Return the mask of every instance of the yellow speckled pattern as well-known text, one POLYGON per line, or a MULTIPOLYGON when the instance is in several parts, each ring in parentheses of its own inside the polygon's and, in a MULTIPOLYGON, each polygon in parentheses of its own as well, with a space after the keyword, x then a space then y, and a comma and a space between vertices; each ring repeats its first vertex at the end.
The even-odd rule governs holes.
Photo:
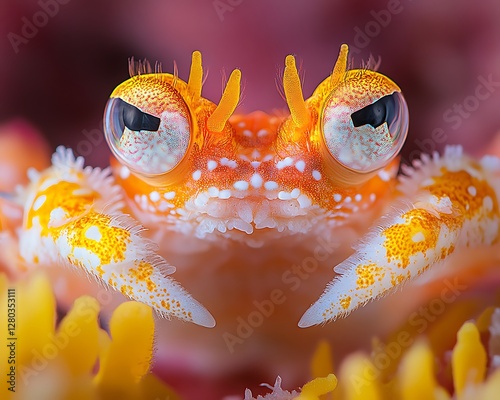
POLYGON ((83 190, 79 184, 73 182, 61 181, 53 184, 44 189, 42 184, 41 189, 35 198, 32 207, 28 209, 26 221, 26 229, 31 228, 36 219, 42 229, 42 234, 46 235, 50 232, 54 235, 59 228, 58 224, 53 222, 49 223, 52 217, 53 220, 58 218, 51 212, 58 210, 61 219, 68 220, 83 214, 88 206, 96 199, 100 197, 98 193, 92 190, 83 190))
POLYGON ((349 309, 351 301, 352 300, 351 296, 341 296, 339 300, 339 303, 341 307, 345 310, 349 309))
MULTIPOLYGON (((68 245, 73 249, 81 248, 96 256, 99 261, 100 266, 124 261, 127 248, 131 241, 129 231, 120 227, 112 226, 110 216, 91 212, 72 221, 65 225, 64 229, 60 229, 67 239, 68 245)), ((74 261, 74 253, 69 255, 74 261)), ((54 236, 59 237, 55 231, 54 236)))
MULTIPOLYGON (((486 179, 482 179, 472 176, 470 172, 464 170, 456 171, 449 171, 443 168, 440 176, 434 178, 434 182, 426 187, 432 195, 436 196, 438 199, 449 198, 456 208, 456 212, 466 218, 471 218, 485 211, 485 217, 490 218, 498 213, 498 201, 494 190, 486 179)), ((471 170, 473 170, 474 165, 471 165, 471 170)))
POLYGON ((402 214, 403 223, 395 224, 385 229, 382 234, 385 238, 384 245, 388 262, 396 261, 398 267, 406 269, 410 263, 410 258, 418 253, 423 253, 432 248, 436 248, 439 232, 436 228, 440 223, 439 218, 426 210, 420 209, 414 209, 402 214))
POLYGON ((375 264, 369 264, 367 265, 359 265, 356 269, 356 275, 358 276, 357 281, 357 288, 362 289, 367 288, 375 284, 376 281, 380 281, 384 278, 385 274, 384 269, 380 267, 375 264))
POLYGON ((173 83, 169 74, 148 74, 144 75, 138 75, 131 78, 115 89, 110 97, 115 97, 120 98, 129 103, 134 105, 141 110, 155 116, 160 116, 165 110, 175 111, 187 116, 188 112, 187 108, 183 99, 179 92, 173 87, 173 83))

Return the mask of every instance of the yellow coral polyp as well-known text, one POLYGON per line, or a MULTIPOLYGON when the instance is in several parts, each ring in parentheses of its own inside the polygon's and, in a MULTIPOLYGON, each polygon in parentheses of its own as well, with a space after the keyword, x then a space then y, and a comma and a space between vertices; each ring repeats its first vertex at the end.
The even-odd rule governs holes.
POLYGON ((340 386, 342 398, 349 400, 382 400, 380 385, 377 377, 376 368, 368 357, 362 354, 353 354, 345 360, 341 367, 339 381, 343 384, 338 386, 340 386))
MULTIPOLYGON (((111 336, 98 325, 100 306, 97 300, 89 296, 83 296, 77 299, 68 313, 56 327, 55 299, 49 282, 44 275, 40 274, 11 286, 4 275, 0 275, 0 315, 7 315, 6 293, 15 293, 16 308, 14 345, 15 363, 9 364, 7 357, 0 358, 0 372, 4 377, 15 366, 15 384, 12 390, 5 390, 6 399, 40 399, 40 393, 51 400, 124 399, 179 399, 176 395, 150 372, 150 368, 153 352, 154 326, 153 312, 149 306, 134 301, 126 302, 117 307, 109 322, 111 336)), ((0 318, 0 330, 7 333, 7 318, 0 318)))
POLYGON ((462 327, 457 334, 457 343, 453 351, 452 361, 453 377, 458 398, 462 398, 461 396, 465 390, 469 385, 476 385, 482 383, 484 380, 486 372, 487 357, 486 352, 480 340, 479 332, 476 326, 471 322, 467 322, 462 327))
POLYGON ((101 360, 101 367, 96 379, 96 383, 104 388, 120 387, 124 389, 132 389, 149 370, 153 351, 154 323, 151 308, 141 303, 133 302, 129 302, 119 305, 110 321, 110 331, 112 339, 108 348, 101 360))
POLYGON ((96 299, 89 296, 83 296, 75 300, 73 307, 59 325, 56 336, 61 344, 66 339, 68 339, 67 344, 64 348, 61 348, 60 355, 64 360, 64 364, 67 365, 68 371, 72 376, 79 376, 91 371, 95 364, 98 357, 99 332, 99 328, 97 319, 100 308, 99 304, 96 299), (78 364, 73 361, 78 359, 78 364))
POLYGON ((317 378, 308 383, 303 386, 302 391, 299 396, 294 399, 296 400, 319 400, 321 396, 332 392, 336 388, 337 384, 337 377, 333 374, 329 374, 328 376, 324 377, 317 378))
POLYGON ((449 395, 442 388, 438 386, 435 376, 434 365, 434 357, 431 350, 425 342, 420 341, 411 347, 401 363, 398 375, 401 394, 401 400, 442 399, 449 399, 449 395))
MULTIPOLYGON (((0 315, 10 315, 7 298, 15 298, 14 318, 15 326, 9 325, 9 318, 0 318, 0 332, 13 332, 11 341, 15 357, 15 384, 12 391, 7 389, 5 399, 39 399, 41 391, 50 400, 128 399, 132 400, 161 399, 179 400, 178 396, 150 372, 155 327, 152 309, 148 306, 134 301, 126 302, 117 307, 109 322, 109 334, 98 325, 100 306, 95 298, 88 296, 78 298, 64 318, 56 325, 56 303, 49 280, 42 273, 12 285, 4 275, 0 275, 0 315)), ((370 356, 360 353, 349 355, 341 365, 338 375, 334 374, 330 345, 325 341, 320 342, 312 358, 311 372, 314 379, 304 385, 299 393, 283 391, 279 387, 263 398, 279 399, 295 395, 294 400, 320 400, 332 398, 339 400, 371 400, 385 399, 412 400, 428 399, 445 400, 495 400, 500 390, 500 370, 493 370, 487 378, 487 353, 481 341, 480 333, 489 330, 493 308, 483 313, 476 322, 465 322, 457 333, 457 341, 452 351, 451 365, 454 390, 450 394, 437 382, 435 366, 435 355, 427 341, 419 339, 409 347, 401 358, 390 360, 395 372, 383 375, 377 365, 375 352, 370 356)), ((0 359, 0 374, 6 377, 12 366, 7 356, 0 359)))
MULTIPOLYGON (((455 399, 460 400, 496 400, 500 391, 500 370, 496 369, 487 376, 486 371, 488 355, 480 339, 480 331, 486 331, 491 322, 492 308, 480 315, 477 323, 469 322, 464 323, 457 333, 457 343, 453 349, 451 363, 453 383, 453 392, 449 393, 439 385, 436 375, 435 355, 426 340, 418 339, 407 350, 400 360, 392 359, 390 364, 397 366, 396 372, 388 378, 383 376, 381 368, 377 368, 376 353, 369 356, 362 353, 350 354, 341 365, 337 380, 333 374, 329 377, 332 383, 333 399, 340 400, 394 399, 401 400, 420 400, 424 399, 445 400, 455 399)), ((318 373, 325 374, 325 366, 332 366, 330 345, 323 341, 318 344, 311 363, 313 376, 318 373)), ((325 384, 325 378, 315 378, 305 385, 301 394, 293 400, 317 399, 306 391, 306 388, 318 388, 325 384)), ((329 372, 334 372, 332 367, 329 372)))
POLYGON ((319 377, 326 376, 333 371, 333 362, 331 356, 330 344, 326 340, 322 340, 317 346, 315 353, 313 355, 311 365, 311 373, 314 378, 319 377))

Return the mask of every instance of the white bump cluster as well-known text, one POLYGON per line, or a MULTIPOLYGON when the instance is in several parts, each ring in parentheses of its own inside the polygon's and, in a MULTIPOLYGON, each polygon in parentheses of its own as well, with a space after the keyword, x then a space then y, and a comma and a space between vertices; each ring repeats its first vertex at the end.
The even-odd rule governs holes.
POLYGON ((220 159, 220 164, 223 166, 227 166, 232 169, 238 168, 237 167, 238 165, 236 161, 235 160, 231 160, 225 157, 224 157, 220 159))
POLYGON ((236 181, 233 185, 233 186, 235 189, 243 191, 248 189, 249 185, 249 183, 245 181, 241 180, 240 181, 236 181))
POLYGON ((210 197, 218 197, 219 193, 219 189, 216 187, 212 186, 207 189, 207 193, 208 193, 210 197))
POLYGON ((259 188, 261 187, 263 183, 263 179, 261 175, 259 173, 255 173, 251 176, 250 180, 250 184, 255 188, 259 188))
POLYGON ((120 167, 120 171, 119 172, 120 178, 125 180, 126 179, 130 176, 130 171, 128 167, 123 165, 123 166, 120 167))
POLYGON ((209 160, 207 163, 207 167, 208 171, 213 171, 216 167, 217 169, 218 164, 217 162, 213 160, 209 160))
POLYGON ((304 160, 300 160, 295 163, 295 167, 299 172, 303 173, 305 169, 305 164, 304 160))
POLYGON ((493 201, 491 197, 489 196, 485 196, 483 200, 483 207, 485 208, 486 212, 491 212, 493 208, 493 201))
POLYGON ((391 175, 385 170, 383 169, 378 172, 378 174, 379 178, 383 181, 387 182, 390 181, 391 177, 391 175))
POLYGON ((223 189, 225 190, 220 190, 219 195, 218 193, 218 198, 223 199, 229 199, 231 196, 231 191, 228 189, 223 189))
POLYGON ((193 172, 192 176, 193 180, 197 181, 201 178, 201 174, 202 174, 201 170, 197 170, 193 172))
POLYGON ((293 165, 294 160, 290 157, 286 157, 285 159, 281 160, 276 163, 276 168, 280 170, 286 167, 293 165))
POLYGON ((256 149, 255 148, 252 152, 251 156, 253 160, 261 158, 261 153, 256 149))
POLYGON ((267 190, 274 190, 278 189, 279 186, 277 182, 273 181, 268 181, 264 183, 264 188, 267 190))
POLYGON ((94 226, 90 226, 85 232, 85 237, 92 240, 99 242, 102 236, 99 230, 98 226, 92 225, 94 226))
POLYGON ((307 208, 311 206, 312 202, 310 198, 306 195, 301 193, 301 190, 298 188, 294 188, 291 192, 281 191, 278 192, 278 199, 286 201, 291 200, 297 200, 298 203, 300 208, 307 208))
POLYGON ((152 191, 149 195, 149 197, 152 202, 156 202, 160 200, 160 194, 156 191, 152 191))

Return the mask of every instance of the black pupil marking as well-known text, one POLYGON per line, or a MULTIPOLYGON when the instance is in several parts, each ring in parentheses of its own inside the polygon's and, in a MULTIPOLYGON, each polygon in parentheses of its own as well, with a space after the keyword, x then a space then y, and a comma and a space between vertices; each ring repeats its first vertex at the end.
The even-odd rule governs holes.
POLYGON ((122 111, 123 115, 123 120, 126 127, 131 130, 136 131, 146 130, 147 131, 158 131, 160 124, 160 118, 155 117, 149 114, 143 112, 130 104, 123 102, 123 107, 122 111))
POLYGON ((364 125, 370 125, 376 129, 386 121, 389 126, 396 114, 396 102, 394 97, 395 93, 385 96, 374 103, 363 108, 351 114, 351 117, 354 127, 358 127, 364 125))

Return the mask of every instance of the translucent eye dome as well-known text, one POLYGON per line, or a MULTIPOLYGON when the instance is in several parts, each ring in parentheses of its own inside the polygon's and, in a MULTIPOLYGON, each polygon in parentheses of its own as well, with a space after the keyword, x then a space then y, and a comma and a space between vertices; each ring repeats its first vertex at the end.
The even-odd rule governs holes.
POLYGON ((389 95, 384 96, 359 109, 351 104, 340 100, 343 96, 331 96, 325 105, 322 118, 323 136, 327 147, 331 155, 340 163, 350 169, 364 173, 373 171, 383 167, 398 154, 407 136, 409 116, 406 102, 401 92, 395 92, 389 95))
POLYGON ((187 108, 181 112, 169 110, 163 111, 159 117, 147 113, 119 98, 115 97, 108 100, 105 110, 104 121, 104 130, 106 139, 114 155, 124 164, 137 173, 148 175, 162 174, 171 171, 184 157, 189 147, 191 131, 187 108))

